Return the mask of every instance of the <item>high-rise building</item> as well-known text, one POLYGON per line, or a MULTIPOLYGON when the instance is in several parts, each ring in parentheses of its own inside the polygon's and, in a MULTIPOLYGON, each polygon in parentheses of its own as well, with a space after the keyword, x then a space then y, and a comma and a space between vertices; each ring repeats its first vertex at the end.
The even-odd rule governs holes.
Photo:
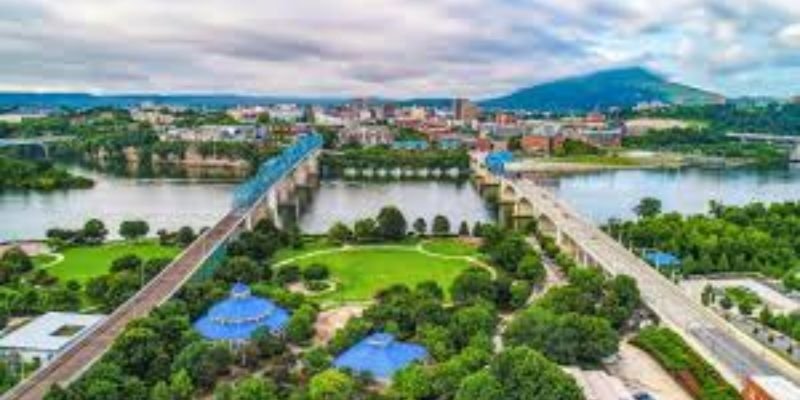
POLYGON ((468 99, 464 98, 458 98, 454 100, 453 106, 454 112, 454 116, 456 120, 465 121, 473 121, 477 119, 479 114, 479 108, 468 99))

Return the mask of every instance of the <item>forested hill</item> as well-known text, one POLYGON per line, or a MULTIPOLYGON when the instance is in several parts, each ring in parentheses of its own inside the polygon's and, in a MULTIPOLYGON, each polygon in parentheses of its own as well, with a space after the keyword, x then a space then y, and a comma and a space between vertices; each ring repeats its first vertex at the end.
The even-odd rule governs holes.
POLYGON ((720 95, 670 81, 644 68, 635 67, 619 69, 607 70, 581 76, 562 79, 537 85, 517 91, 509 95, 481 102, 482 107, 504 109, 522 109, 544 111, 578 111, 603 110, 612 107, 632 107, 642 102, 658 101, 670 104, 706 104, 719 102, 723 99, 720 95))

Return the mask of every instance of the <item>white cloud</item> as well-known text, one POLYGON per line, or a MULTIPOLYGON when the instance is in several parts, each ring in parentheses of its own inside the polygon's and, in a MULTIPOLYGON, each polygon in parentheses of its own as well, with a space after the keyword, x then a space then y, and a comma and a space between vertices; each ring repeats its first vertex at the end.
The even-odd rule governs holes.
POLYGON ((312 95, 338 95, 369 94, 389 96, 459 95, 480 96, 499 93, 551 78, 622 64, 643 62, 681 80, 721 86, 713 75, 785 67, 796 59, 787 54, 787 45, 797 45, 800 9, 794 0, 676 0, 668 3, 649 0, 409 0, 205 0, 185 1, 135 0, 0 0, 0 77, 0 89, 143 91, 212 91, 312 95))

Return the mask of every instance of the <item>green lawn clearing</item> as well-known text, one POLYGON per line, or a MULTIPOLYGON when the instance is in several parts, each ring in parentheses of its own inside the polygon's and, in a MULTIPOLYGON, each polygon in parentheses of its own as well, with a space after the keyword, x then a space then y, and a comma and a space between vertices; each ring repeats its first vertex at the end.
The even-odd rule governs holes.
MULTIPOLYGON (((89 246, 71 247, 62 251, 63 260, 46 268, 49 273, 62 281, 75 280, 82 283, 90 279, 107 273, 113 260, 128 254, 135 254, 145 260, 153 258, 174 257, 180 252, 180 248, 160 246, 156 241, 142 241, 138 242, 112 242, 97 246, 89 246)), ((37 266, 46 265, 46 263, 41 264, 37 262, 37 266)))
POLYGON ((474 245, 457 238, 439 238, 425 241, 422 244, 423 249, 430 252, 447 256, 478 256, 478 251, 477 246, 474 245))
POLYGON ((444 259, 422 253, 412 246, 405 248, 356 248, 338 252, 315 255, 297 260, 296 264, 302 267, 315 263, 320 263, 329 267, 332 277, 337 283, 337 289, 333 292, 323 295, 323 299, 335 301, 361 301, 370 300, 379 290, 395 284, 405 284, 411 287, 423 281, 432 280, 440 284, 447 292, 456 276, 472 264, 466 259, 444 259))

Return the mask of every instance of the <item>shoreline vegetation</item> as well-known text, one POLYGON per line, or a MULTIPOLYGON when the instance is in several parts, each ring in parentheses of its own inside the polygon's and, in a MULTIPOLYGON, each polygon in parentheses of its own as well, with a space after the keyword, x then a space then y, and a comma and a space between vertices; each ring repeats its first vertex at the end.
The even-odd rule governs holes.
POLYGON ((7 190, 25 190, 48 191, 63 189, 85 189, 93 187, 94 181, 88 178, 72 174, 66 170, 55 166, 51 162, 43 161, 31 161, 15 159, 8 157, 0 156, 0 191, 7 190))

